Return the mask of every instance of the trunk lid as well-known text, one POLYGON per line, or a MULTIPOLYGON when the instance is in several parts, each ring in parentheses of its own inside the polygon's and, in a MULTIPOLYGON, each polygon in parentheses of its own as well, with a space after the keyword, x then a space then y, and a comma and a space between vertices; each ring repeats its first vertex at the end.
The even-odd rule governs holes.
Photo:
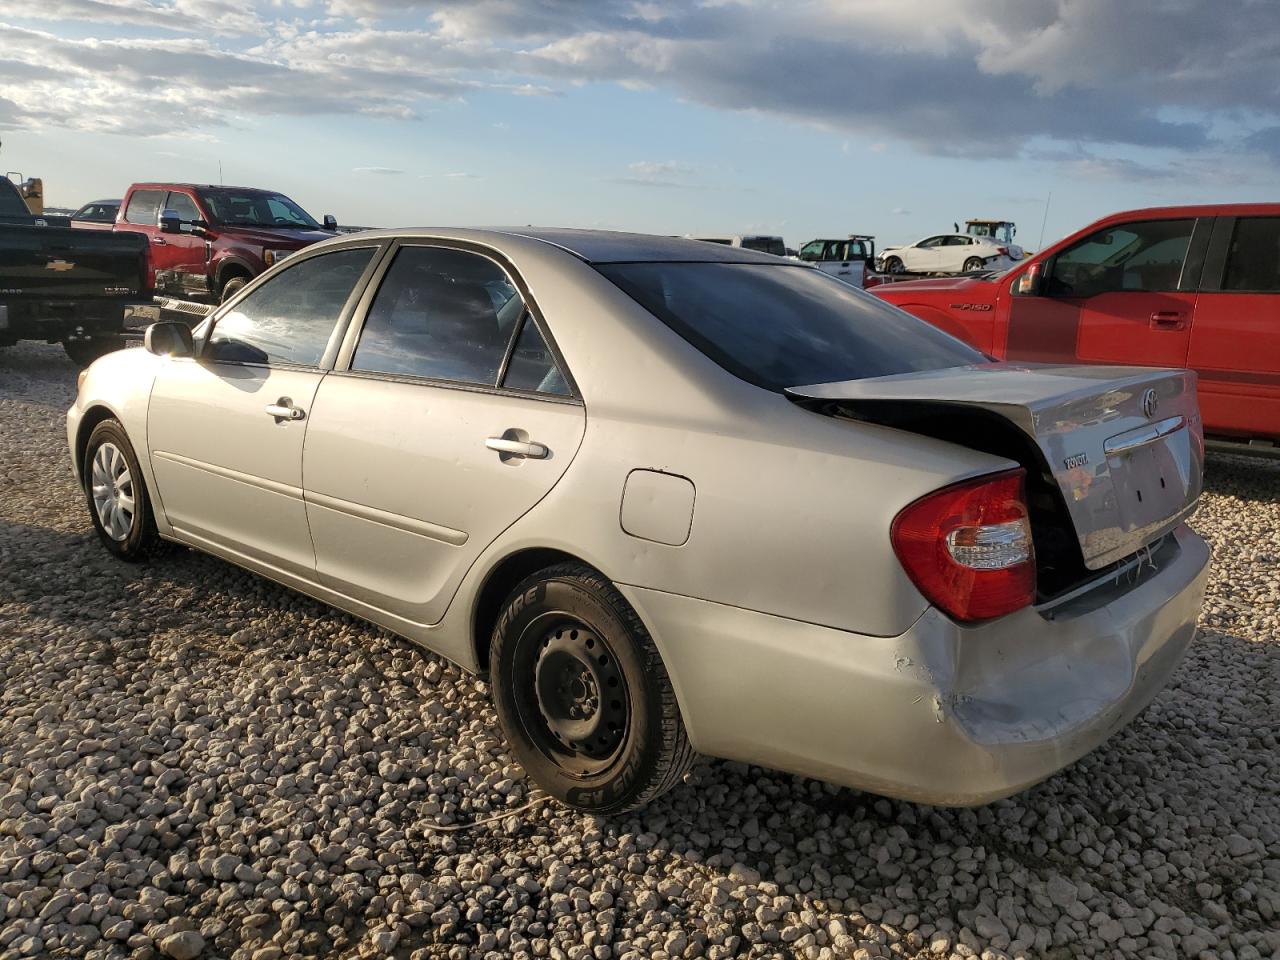
MULTIPOLYGON (((833 407, 836 414, 892 425, 906 421, 923 422, 959 409, 995 414, 1033 441, 1041 459, 1039 468, 1050 475, 1062 497, 1087 569, 1097 570, 1133 554, 1168 532, 1193 512, 1202 489, 1203 433, 1196 397, 1196 377, 1191 371, 1132 367, 993 363, 868 379, 788 388, 787 395, 808 406, 833 407)), ((982 420, 971 420, 969 429, 981 429, 982 420)), ((965 439, 954 435, 946 438, 964 445, 965 439)))

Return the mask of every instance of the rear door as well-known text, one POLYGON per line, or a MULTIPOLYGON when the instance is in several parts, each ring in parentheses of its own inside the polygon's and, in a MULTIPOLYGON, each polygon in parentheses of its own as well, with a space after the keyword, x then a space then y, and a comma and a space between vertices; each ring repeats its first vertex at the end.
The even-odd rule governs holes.
POLYGON ((1215 222, 1195 311, 1187 364, 1199 374, 1199 394, 1207 431, 1234 435, 1280 438, 1280 217, 1219 217, 1215 222))
POLYGON ((182 224, 182 231, 176 234, 157 231, 152 247, 153 259, 157 276, 157 290, 180 298, 207 295, 209 291, 207 280, 207 243, 204 237, 192 231, 192 222, 204 218, 191 194, 184 191, 169 191, 163 209, 171 210, 177 214, 182 224))
POLYGON ((148 439, 160 506, 178 536, 192 543, 312 579, 315 561, 302 494, 302 455, 316 391, 337 350, 345 322, 379 247, 371 245, 321 253, 291 264, 216 315, 197 359, 170 359, 155 380, 148 409, 148 439))
POLYGON ((488 254, 449 246, 404 245, 396 251, 379 284, 364 297, 362 323, 353 323, 335 372, 325 378, 316 397, 303 460, 308 517, 315 544, 318 580, 324 585, 416 624, 438 622, 467 569, 495 538, 550 491, 575 455, 585 427, 584 410, 551 346, 544 323, 510 267, 488 254))
POLYGON ((137 233, 146 237, 150 249, 148 253, 148 286, 152 288, 156 287, 156 251, 164 246, 158 224, 158 218, 168 192, 161 189, 135 189, 127 196, 127 205, 122 216, 115 227, 116 231, 137 233))
POLYGON ((1066 362, 1113 363, 1169 367, 1185 367, 1204 248, 1208 240, 1209 223, 1186 219, 1125 222, 1104 227, 1058 253, 1048 261, 1041 296, 1011 298, 1007 359, 1066 362))

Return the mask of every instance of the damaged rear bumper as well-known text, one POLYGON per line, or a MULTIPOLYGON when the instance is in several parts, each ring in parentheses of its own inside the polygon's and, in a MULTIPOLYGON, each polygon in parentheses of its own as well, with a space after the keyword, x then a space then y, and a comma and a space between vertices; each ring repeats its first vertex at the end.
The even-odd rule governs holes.
POLYGON ((1183 524, 1161 555, 1161 565, 1136 584, 1110 581, 1046 613, 1030 608, 986 624, 962 627, 932 609, 900 637, 870 637, 637 587, 621 588, 650 628, 667 664, 693 745, 705 754, 754 763, 917 802, 945 805, 978 805, 1011 795, 1050 776, 1102 743, 1139 713, 1166 684, 1194 635, 1207 577, 1209 548, 1183 524))

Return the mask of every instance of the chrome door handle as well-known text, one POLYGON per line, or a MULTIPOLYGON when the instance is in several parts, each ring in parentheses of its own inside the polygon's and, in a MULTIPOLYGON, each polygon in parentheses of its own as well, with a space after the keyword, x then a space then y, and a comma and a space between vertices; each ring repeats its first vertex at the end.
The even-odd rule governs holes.
POLYGON ((265 412, 279 421, 284 420, 296 421, 305 418, 305 411, 293 405, 291 398, 281 396, 276 403, 265 406, 265 412))
POLYGON ((502 454, 518 457, 537 459, 545 459, 549 454, 549 449, 544 445, 539 443, 515 440, 502 437, 490 437, 485 440, 486 447, 502 454))
POLYGON ((162 237, 153 237, 151 240, 152 244, 163 245, 167 244, 167 241, 162 237))

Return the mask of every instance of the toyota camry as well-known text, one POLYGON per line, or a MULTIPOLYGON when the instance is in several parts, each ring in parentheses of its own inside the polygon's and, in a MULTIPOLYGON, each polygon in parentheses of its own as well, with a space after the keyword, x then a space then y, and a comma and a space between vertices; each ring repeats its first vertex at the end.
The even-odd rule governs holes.
POLYGON ((319 243, 266 272, 196 326, 162 321, 147 330, 145 347, 105 355, 85 372, 67 424, 72 463, 103 546, 125 561, 153 557, 169 541, 210 553, 378 624, 489 678, 498 716, 516 756, 535 781, 566 804, 603 814, 638 807, 675 785, 696 753, 741 760, 923 803, 980 805, 1034 785, 1100 744, 1141 710, 1167 682, 1196 630, 1209 549, 1184 523, 1200 496, 1203 443, 1193 374, 1180 370, 999 364, 922 321, 799 262, 695 241, 595 231, 446 229, 368 232, 319 243))

